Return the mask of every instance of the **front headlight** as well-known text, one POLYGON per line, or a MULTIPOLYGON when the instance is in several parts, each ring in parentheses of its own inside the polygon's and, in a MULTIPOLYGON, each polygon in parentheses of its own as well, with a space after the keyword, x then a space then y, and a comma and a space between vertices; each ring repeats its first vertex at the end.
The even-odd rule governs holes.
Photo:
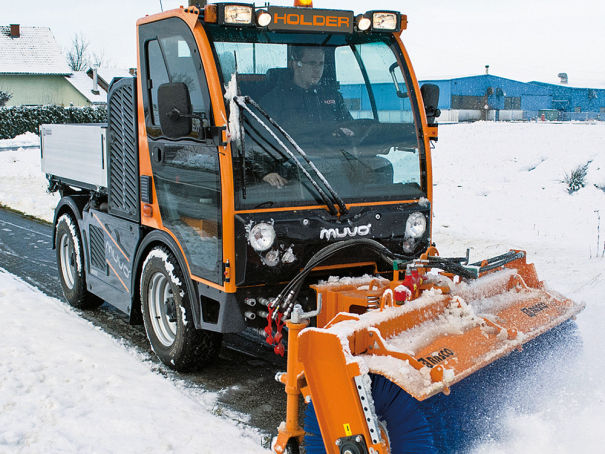
POLYGON ((421 238, 424 234, 426 230, 427 224, 426 218, 423 214, 419 212, 415 212, 410 215, 407 220, 405 234, 406 238, 421 238))
POLYGON ((250 231, 248 236, 248 240, 250 244, 255 251, 262 252, 268 250, 273 244, 275 240, 276 236, 275 230, 272 225, 265 223, 260 223, 253 226, 250 231))

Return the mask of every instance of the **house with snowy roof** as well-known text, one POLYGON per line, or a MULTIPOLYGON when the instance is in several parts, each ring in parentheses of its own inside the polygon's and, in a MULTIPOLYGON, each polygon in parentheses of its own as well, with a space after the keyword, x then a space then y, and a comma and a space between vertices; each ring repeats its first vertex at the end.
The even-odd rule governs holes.
POLYGON ((73 74, 49 27, 33 27, 14 24, 9 26, 0 26, 0 90, 13 95, 5 105, 10 106, 60 105, 65 106, 88 106, 106 103, 106 92, 94 90, 93 81, 85 72, 73 74))

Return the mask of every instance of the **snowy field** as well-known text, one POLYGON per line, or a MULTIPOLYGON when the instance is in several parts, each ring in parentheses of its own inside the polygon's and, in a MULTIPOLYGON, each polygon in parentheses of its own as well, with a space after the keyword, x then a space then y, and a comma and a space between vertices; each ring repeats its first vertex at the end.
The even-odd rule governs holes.
MULTIPOLYGON (((498 410, 496 427, 476 442, 472 453, 603 453, 601 432, 605 426, 605 366, 602 361, 605 279, 605 191, 605 125, 532 123, 481 123, 441 126, 439 143, 433 153, 434 185, 434 240, 443 256, 461 256, 470 247, 472 260, 497 255, 511 248, 524 249, 549 287, 588 305, 576 322, 584 344, 575 361, 567 363, 546 358, 538 376, 531 377, 498 410), (562 180, 576 168, 586 166, 585 187, 570 195, 562 180)), ((79 317, 66 304, 47 297, 5 273, 0 274, 0 330, 5 333, 0 352, 0 452, 261 452, 260 435, 212 412, 213 394, 189 390, 155 372, 152 364, 79 317)), ((39 170, 39 148, 0 152, 0 203, 50 222, 57 197, 45 193, 46 180, 39 170)), ((38 140, 35 135, 20 136, 18 146, 30 145, 38 140)), ((15 145, 15 141, 0 141, 0 148, 15 145)))

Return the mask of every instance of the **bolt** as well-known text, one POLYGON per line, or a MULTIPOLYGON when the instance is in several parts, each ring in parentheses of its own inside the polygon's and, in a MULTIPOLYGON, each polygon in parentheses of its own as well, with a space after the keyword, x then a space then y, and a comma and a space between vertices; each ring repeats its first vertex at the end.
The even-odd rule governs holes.
POLYGON ((337 445, 335 446, 340 446, 342 444, 342 440, 341 439, 337 439, 335 443, 337 445))
POLYGON ((305 401, 307 404, 311 403, 311 399, 312 400, 310 395, 309 395, 305 397, 305 401))
POLYGON ((373 337, 373 332, 369 332, 369 336, 372 337, 373 337))
POLYGON ((363 440, 361 436, 362 435, 357 435, 359 436, 356 436, 355 440, 357 443, 361 443, 363 440))
POLYGON ((375 217, 378 221, 379 220, 381 219, 381 215, 380 214, 376 214, 375 217))
POLYGON ((307 219, 303 219, 303 221, 302 221, 304 226, 308 226, 309 224, 309 220, 307 219))

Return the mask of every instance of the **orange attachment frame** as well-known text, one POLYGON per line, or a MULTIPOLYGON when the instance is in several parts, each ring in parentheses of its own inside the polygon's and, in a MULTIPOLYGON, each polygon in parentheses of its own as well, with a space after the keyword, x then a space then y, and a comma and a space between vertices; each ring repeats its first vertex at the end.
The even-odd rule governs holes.
MULTIPOLYGON (((297 422, 299 408, 296 396, 300 393, 313 402, 327 453, 340 453, 335 441, 350 435, 362 435, 376 453, 389 453, 387 441, 380 438, 365 414, 359 389, 367 373, 383 375, 420 401, 440 392, 448 394, 452 385, 539 335, 579 313, 585 306, 546 290, 538 278, 533 265, 520 258, 508 264, 505 269, 485 273, 472 284, 444 286, 443 279, 423 283, 414 293, 411 300, 400 306, 392 299, 392 289, 400 285, 397 272, 393 281, 376 280, 365 286, 331 284, 314 286, 323 307, 324 318, 317 317, 319 327, 327 314, 337 313, 323 328, 306 328, 302 325, 289 325, 288 372, 280 378, 288 395, 288 421, 280 429, 276 451, 280 454, 291 437, 302 438, 303 432, 297 422), (360 315, 337 311, 362 305, 368 296, 379 297, 379 305, 365 308, 367 312, 360 315), (448 332, 448 322, 460 323, 456 330, 448 332), (481 301, 481 314, 475 313, 475 300, 481 301), (431 332, 435 323, 442 323, 442 331, 431 332)), ((426 254, 437 255, 437 250, 433 248, 426 254)))

